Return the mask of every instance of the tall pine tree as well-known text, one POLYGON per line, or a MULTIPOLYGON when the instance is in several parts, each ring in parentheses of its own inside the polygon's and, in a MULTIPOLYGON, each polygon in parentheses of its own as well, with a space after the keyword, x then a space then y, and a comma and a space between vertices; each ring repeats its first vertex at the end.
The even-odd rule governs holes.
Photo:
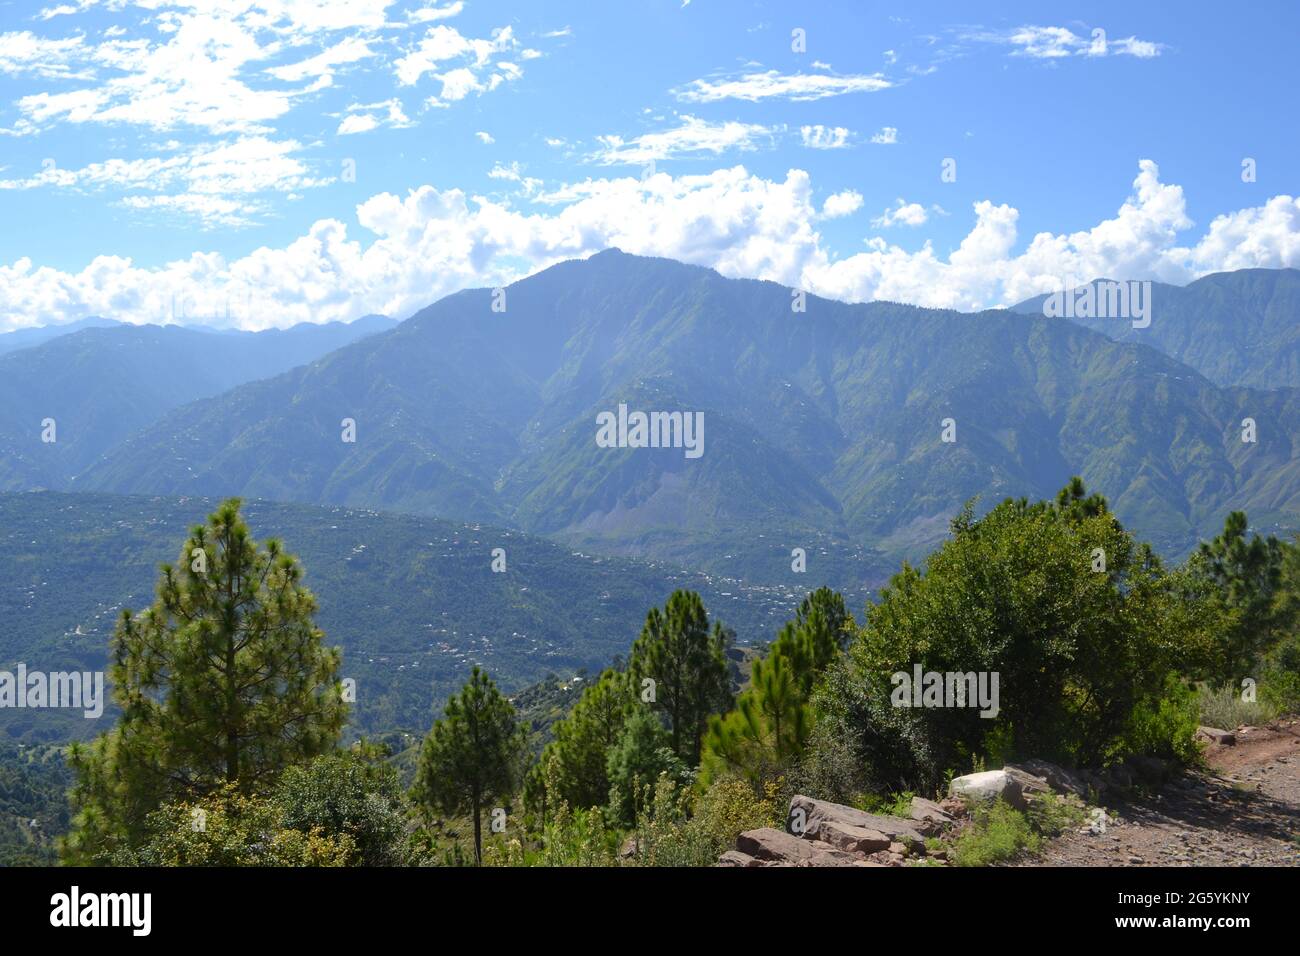
POLYGON ((1244 512, 1232 512, 1226 517, 1223 532, 1210 542, 1203 542, 1190 562, 1193 571, 1211 583, 1214 589, 1213 600, 1221 615, 1220 649, 1213 676, 1220 682, 1238 685, 1242 678, 1252 676, 1258 669, 1264 656, 1282 637, 1293 617, 1287 601, 1281 598, 1286 547, 1274 537, 1247 536, 1248 522, 1244 512))
POLYGON ((653 691, 653 706, 667 717, 673 751, 691 768, 699 766, 702 738, 710 715, 728 710, 733 702, 725 656, 727 642, 726 633, 719 622, 710 629, 705 608, 698 594, 678 589, 671 595, 664 609, 651 608, 641 634, 632 647, 630 667, 634 693, 653 691))
POLYGON ((428 809, 454 814, 469 812, 472 816, 476 862, 482 860, 481 812, 490 800, 511 796, 518 782, 525 745, 524 734, 517 724, 514 707, 499 691, 486 673, 474 667, 470 678, 459 695, 453 695, 446 705, 443 718, 435 722, 424 742, 418 764, 415 791, 416 800, 428 809))
POLYGON ((88 746, 73 745, 68 758, 77 776, 72 795, 75 812, 74 827, 64 845, 65 859, 80 863, 107 862, 117 849, 134 847, 143 837, 146 815, 164 803, 200 798, 229 785, 248 795, 269 787, 284 768, 335 748, 347 713, 339 680, 340 652, 323 644, 323 632, 314 625, 315 599, 302 584, 302 567, 272 539, 260 549, 240 515, 240 500, 230 499, 189 535, 176 566, 163 565, 155 603, 138 616, 125 609, 113 637, 111 676, 114 699, 123 712, 117 727, 88 746))

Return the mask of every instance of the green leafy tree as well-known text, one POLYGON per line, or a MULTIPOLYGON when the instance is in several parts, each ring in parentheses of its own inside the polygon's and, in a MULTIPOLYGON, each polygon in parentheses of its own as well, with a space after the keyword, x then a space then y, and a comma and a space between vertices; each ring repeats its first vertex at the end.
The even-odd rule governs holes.
POLYGON ((322 631, 314 625, 315 599, 303 585, 301 565, 272 538, 260 549, 240 515, 240 500, 230 499, 189 535, 176 566, 163 565, 155 603, 138 616, 124 610, 113 639, 111 675, 114 699, 123 712, 117 727, 88 746, 72 745, 68 759, 77 777, 71 794, 76 815, 63 851, 70 862, 96 863, 141 839, 147 816, 158 807, 231 788, 247 795, 270 787, 284 768, 335 748, 347 713, 339 679, 340 651, 324 646, 322 631))
POLYGON ((733 702, 725 655, 727 644, 726 632, 719 622, 710 629, 706 611, 698 594, 678 589, 671 595, 664 609, 652 608, 641 633, 632 648, 630 667, 634 693, 642 693, 642 687, 653 688, 653 706, 667 718, 672 750, 691 768, 700 763, 701 741, 710 715, 728 710, 733 702))
POLYGON ((381 749, 362 744, 350 752, 320 756, 307 764, 291 767, 281 777, 271 798, 281 808, 281 825, 308 835, 322 834, 341 843, 344 836, 352 850, 347 865, 362 866, 396 866, 406 862, 403 798, 396 768, 385 759, 381 749))
POLYGON ((513 793, 517 784, 526 742, 523 731, 517 724, 513 705, 501 694, 487 674, 476 666, 460 694, 452 696, 445 708, 443 718, 435 722, 424 742, 417 769, 414 797, 426 808, 449 814, 471 813, 472 818, 476 861, 482 863, 481 813, 488 801, 506 798, 513 793))
POLYGON ((858 739, 883 756, 880 728, 869 724, 888 707, 888 736, 908 742, 911 765, 876 769, 875 776, 927 788, 936 784, 945 768, 966 769, 976 757, 1040 756, 1087 764, 1107 759, 1121 752, 1138 704, 1157 700, 1189 648, 1203 642, 1210 617, 1187 603, 1152 551, 1125 531, 1099 496, 1089 496, 1076 480, 1053 502, 1005 501, 977 521, 969 504, 952 523, 953 536, 928 558, 924 571, 906 565, 881 593, 851 651, 854 670, 850 684, 864 689, 865 700, 849 700, 838 712, 858 715, 858 739), (910 674, 917 663, 926 671, 999 674, 999 712, 984 718, 977 707, 890 708, 894 673, 910 674))

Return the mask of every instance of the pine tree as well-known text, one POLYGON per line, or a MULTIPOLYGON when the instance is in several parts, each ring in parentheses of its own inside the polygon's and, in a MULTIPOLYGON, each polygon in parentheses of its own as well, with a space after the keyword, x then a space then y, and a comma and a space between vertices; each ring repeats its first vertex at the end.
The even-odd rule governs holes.
POLYGON ((523 732, 517 725, 514 707, 498 690, 492 680, 476 666, 460 694, 452 696, 445 708, 443 718, 435 722, 424 742, 419 761, 414 796, 426 808, 449 814, 469 812, 472 816, 476 862, 482 862, 481 812, 490 800, 508 797, 513 793, 519 778, 525 743, 523 732))
POLYGON ((811 697, 818 678, 846 646, 857 625, 845 607, 842 596, 824 586, 806 597, 793 619, 784 626, 764 659, 755 662, 751 671, 749 688, 738 699, 735 709, 723 717, 711 717, 705 737, 701 776, 706 784, 724 773, 739 773, 756 786, 780 773, 804 748, 812 727, 811 697))
POLYGON ((72 795, 77 816, 64 850, 70 862, 105 862, 119 848, 131 848, 142 838, 147 815, 164 803, 196 799, 229 787, 247 795, 268 788, 284 768, 335 748, 347 713, 339 681, 340 651, 323 646, 323 632, 314 625, 315 599, 302 584, 302 567, 272 539, 260 550, 240 515, 240 500, 230 499, 189 535, 176 566, 163 565, 155 603, 138 616, 125 609, 115 632, 111 673, 114 699, 123 712, 118 726, 89 746, 73 745, 68 758, 77 775, 72 795))
POLYGON ((613 816, 625 826, 636 825, 638 812, 645 809, 648 792, 652 794, 661 775, 666 774, 675 783, 680 783, 689 776, 687 768, 669 745, 669 737, 656 714, 642 706, 629 713, 618 738, 608 752, 607 775, 610 785, 608 799, 613 816))
POLYGON ((805 698, 809 697, 816 679, 847 645, 857 625, 845 606, 842 595, 824 586, 807 596, 800 605, 795 618, 784 626, 772 646, 769 657, 783 657, 793 679, 805 698))
POLYGON ((705 741, 700 780, 707 785, 725 774, 737 774, 756 786, 779 775, 804 748, 812 726, 810 705, 793 667, 784 655, 773 653, 753 664, 749 689, 740 695, 735 709, 726 715, 711 717, 705 741))
POLYGON ((630 668, 634 683, 633 692, 639 693, 647 680, 653 681, 653 706, 668 717, 672 750, 691 768, 699 766, 702 738, 710 715, 728 710, 733 701, 725 656, 727 636, 719 622, 711 630, 700 595, 679 589, 673 593, 662 612, 657 607, 650 610, 641 634, 633 645, 630 668))
POLYGON ((1281 599, 1285 558, 1285 546, 1274 537, 1247 536, 1248 522, 1244 512, 1232 512, 1226 517, 1223 532, 1210 542, 1203 542, 1191 563, 1194 569, 1215 587, 1215 603, 1222 616, 1222 636, 1216 676, 1219 681, 1235 684, 1258 668, 1263 655, 1277 643, 1291 617, 1285 599, 1281 599))
POLYGON ((588 686, 570 714, 554 726, 554 739, 546 748, 545 759, 552 767, 554 793, 546 795, 563 801, 573 808, 587 808, 603 804, 607 800, 610 786, 606 768, 608 751, 618 739, 633 699, 626 674, 608 668, 593 685, 588 686))

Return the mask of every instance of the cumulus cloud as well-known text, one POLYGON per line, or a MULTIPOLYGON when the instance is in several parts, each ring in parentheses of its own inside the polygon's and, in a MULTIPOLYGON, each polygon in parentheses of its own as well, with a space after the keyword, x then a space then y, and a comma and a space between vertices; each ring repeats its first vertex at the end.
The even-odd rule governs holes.
POLYGON ((899 225, 912 227, 919 226, 928 221, 928 214, 925 207, 917 203, 909 203, 899 197, 894 205, 872 220, 872 225, 878 228, 887 228, 899 225))
POLYGON ((892 145, 898 142, 897 136, 898 132, 897 128, 887 126, 882 128, 879 132, 872 135, 871 140, 872 144, 885 145, 892 145))
MULTIPOLYGON (((1192 225, 1181 186, 1161 182, 1156 163, 1142 159, 1131 192, 1113 216, 1076 233, 1038 233, 1019 249, 1016 208, 983 200, 972 205, 973 225, 956 250, 944 258, 928 243, 913 251, 871 235, 864 250, 840 258, 816 230, 825 208, 817 209, 810 175, 796 169, 773 181, 736 166, 698 175, 587 179, 538 198, 533 212, 452 189, 423 186, 402 197, 384 192, 358 205, 352 226, 335 219, 318 220, 303 236, 281 248, 263 248, 235 260, 201 251, 158 268, 145 268, 117 256, 98 257, 77 273, 37 266, 27 257, 0 267, 0 329, 101 314, 137 321, 158 321, 177 297, 194 304, 189 314, 223 315, 223 303, 252 301, 251 308, 230 308, 231 322, 250 328, 356 317, 371 312, 402 316, 462 287, 503 284, 566 258, 586 256, 609 246, 713 267, 725 275, 768 279, 848 302, 880 298, 962 310, 1004 305, 1059 288, 1065 277, 1149 278, 1181 284, 1207 272, 1250 266, 1300 266, 1300 199, 1286 195, 1217 217, 1201 236, 1182 241, 1192 225)), ((836 203, 840 209, 859 203, 845 192, 836 203)))
POLYGON ((845 190, 828 197, 823 205, 822 218, 827 219, 838 218, 850 215, 860 209, 863 204, 863 196, 855 190, 845 190))

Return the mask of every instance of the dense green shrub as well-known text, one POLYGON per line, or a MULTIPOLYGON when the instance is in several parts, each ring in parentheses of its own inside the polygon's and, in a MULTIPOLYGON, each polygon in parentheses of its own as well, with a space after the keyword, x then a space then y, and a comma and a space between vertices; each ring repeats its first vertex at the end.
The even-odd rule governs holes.
POLYGON ((240 793, 233 785, 197 799, 166 804, 148 815, 145 826, 147 839, 136 848, 121 848, 112 862, 116 865, 162 866, 346 866, 356 858, 356 846, 350 835, 327 835, 318 828, 306 833, 284 825, 283 810, 274 800, 240 793))
MULTIPOLYGON (((1215 616, 1204 604, 1186 601, 1185 581, 1165 572, 1154 553, 1121 528, 1099 496, 1088 496, 1077 479, 1053 502, 1005 501, 977 521, 969 505, 952 523, 952 536, 918 569, 905 564, 870 608, 843 673, 829 672, 818 706, 818 719, 830 721, 830 738, 847 734, 863 767, 860 781, 874 792, 929 791, 940 785, 946 770, 968 771, 983 760, 1035 755, 1069 764, 1098 764, 1125 754, 1139 706, 1159 715, 1167 677, 1208 643, 1215 616), (999 713, 988 719, 975 707, 901 707, 891 701, 893 673, 911 673, 915 664, 927 672, 996 673, 999 679, 999 713)), ((814 753, 808 764, 824 774, 826 758, 814 753)))
POLYGON ((334 837, 347 836, 355 850, 348 861, 350 865, 379 866, 399 865, 405 862, 403 799, 395 769, 390 765, 349 753, 319 757, 307 764, 289 768, 278 783, 272 798, 282 811, 281 825, 306 833, 320 832, 334 837))
POLYGON ((1199 750, 1194 736, 1200 721, 1200 703, 1197 691, 1173 674, 1167 676, 1164 692, 1158 698, 1147 698, 1139 701, 1132 712, 1129 731, 1124 742, 1126 753, 1151 755, 1190 764, 1199 759, 1199 750))

